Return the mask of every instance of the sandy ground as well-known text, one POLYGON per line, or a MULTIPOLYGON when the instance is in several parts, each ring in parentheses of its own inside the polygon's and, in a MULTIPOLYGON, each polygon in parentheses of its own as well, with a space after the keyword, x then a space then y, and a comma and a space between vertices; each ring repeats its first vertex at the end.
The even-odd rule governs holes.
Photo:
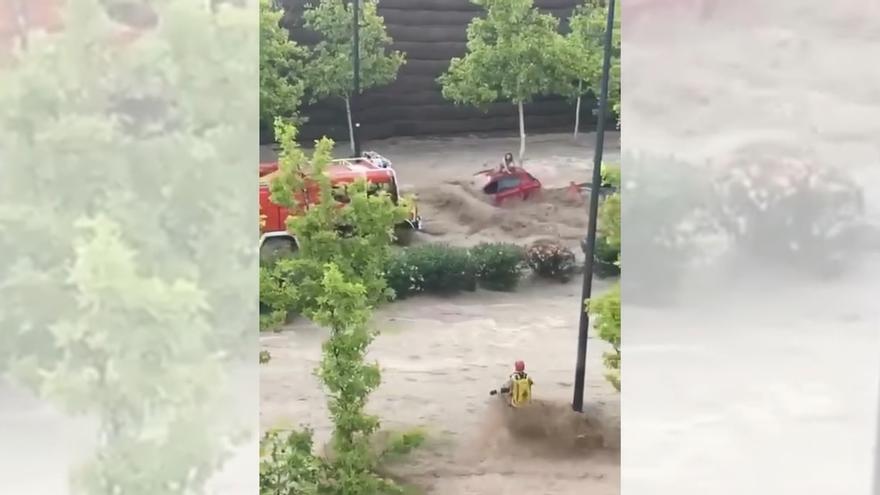
MULTIPOLYGON (((529 282, 512 294, 485 292, 450 298, 424 296, 388 305, 377 312, 374 325, 384 331, 371 346, 371 354, 382 366, 383 383, 372 397, 368 408, 382 418, 384 427, 395 431, 419 426, 428 432, 428 444, 409 461, 392 469, 395 474, 433 494, 448 495, 509 493, 520 491, 531 494, 619 494, 619 395, 604 380, 601 354, 609 348, 606 343, 591 337, 589 344, 585 414, 576 414, 570 408, 577 332, 579 283, 555 284, 529 282), (513 414, 487 393, 505 380, 514 359, 525 359, 536 383, 536 401, 531 408, 513 414)), ((262 336, 263 347, 271 352, 273 360, 261 369, 261 421, 263 428, 309 425, 315 428, 318 441, 328 439, 329 427, 322 389, 312 373, 320 358, 320 345, 326 333, 306 322, 298 322, 282 333, 262 336)))

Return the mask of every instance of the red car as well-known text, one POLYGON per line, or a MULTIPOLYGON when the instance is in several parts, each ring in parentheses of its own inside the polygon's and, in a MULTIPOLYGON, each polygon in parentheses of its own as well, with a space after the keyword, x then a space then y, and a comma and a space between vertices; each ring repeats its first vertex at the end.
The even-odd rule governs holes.
POLYGON ((513 167, 509 169, 495 169, 476 173, 473 185, 484 193, 491 196, 494 203, 499 206, 505 201, 515 197, 525 200, 537 194, 542 188, 541 182, 524 169, 519 167, 513 167))

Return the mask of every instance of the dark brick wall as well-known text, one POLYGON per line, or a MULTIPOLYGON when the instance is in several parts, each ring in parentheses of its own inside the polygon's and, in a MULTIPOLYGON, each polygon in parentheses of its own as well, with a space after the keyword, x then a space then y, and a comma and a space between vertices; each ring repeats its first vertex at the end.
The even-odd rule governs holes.
MULTIPOLYGON (((510 104, 494 104, 485 113, 470 107, 457 106, 443 99, 436 78, 446 69, 451 58, 466 52, 466 28, 471 19, 482 11, 467 0, 380 0, 379 11, 384 18, 388 32, 394 40, 394 48, 407 53, 407 63, 401 68, 397 80, 390 85, 369 90, 362 95, 359 105, 362 139, 379 139, 396 136, 465 134, 470 133, 517 132, 516 108, 510 104)), ((302 130, 301 137, 307 141, 326 134, 338 140, 347 140, 347 126, 343 102, 328 100, 303 109, 309 121, 302 130)), ((566 129, 573 125, 574 104, 555 97, 541 99, 525 106, 527 133, 566 129)), ((306 0, 284 0, 287 11, 284 22, 298 41, 309 44, 317 40, 316 35, 301 28, 301 16, 306 0)), ((559 18, 563 24, 580 0, 535 0, 535 5, 559 18)), ((583 129, 594 126, 593 101, 584 101, 581 118, 583 129)))

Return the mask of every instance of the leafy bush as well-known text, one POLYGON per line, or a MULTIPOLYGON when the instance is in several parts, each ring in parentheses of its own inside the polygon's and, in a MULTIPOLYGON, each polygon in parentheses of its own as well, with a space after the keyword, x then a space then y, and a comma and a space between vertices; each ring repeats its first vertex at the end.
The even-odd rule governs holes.
POLYGON ((597 331, 600 338, 612 345, 614 350, 604 353, 603 360, 607 369, 606 378, 616 389, 620 391, 620 366, 621 322, 620 299, 621 291, 619 282, 609 291, 587 303, 587 310, 594 316, 593 326, 597 331))
POLYGON ((260 330, 278 330, 292 315, 301 314, 305 305, 312 303, 310 294, 315 294, 318 289, 316 281, 321 274, 317 266, 295 258, 277 260, 273 265, 261 266, 260 271, 260 287, 259 291, 260 315, 260 330))
POLYGON ((571 250, 557 243, 538 243, 533 245, 527 250, 526 257, 528 265, 534 273, 541 277, 567 281, 574 272, 575 264, 575 255, 571 250))
POLYGON ((470 253, 467 249, 443 244, 426 244, 426 245, 409 248, 403 251, 404 262, 416 268, 421 281, 421 291, 439 293, 452 293, 460 291, 472 291, 476 289, 477 280, 476 266, 470 253))
POLYGON ((470 253, 476 267, 476 273, 480 286, 490 290, 511 291, 515 289, 520 279, 522 266, 524 259, 524 253, 522 247, 508 243, 482 243, 470 249, 470 253))
POLYGON ((317 494, 322 483, 322 476, 326 471, 326 464, 319 458, 313 454, 312 430, 290 432, 272 431, 266 433, 261 442, 260 449, 260 493, 269 494, 317 494))
POLYGON ((424 290, 424 278, 421 274, 419 266, 413 263, 408 252, 404 250, 392 255, 386 268, 385 273, 386 282, 389 288, 393 290, 397 299, 402 299, 420 293, 424 290))
MULTIPOLYGON (((402 487, 386 482, 378 484, 356 484, 347 489, 340 486, 338 477, 341 473, 331 459, 332 452, 325 458, 314 454, 313 430, 307 429, 290 431, 272 430, 265 434, 260 443, 260 493, 264 495, 310 495, 344 493, 377 493, 381 494, 402 493, 402 487)), ((421 446, 425 442, 426 436, 420 429, 401 432, 379 432, 372 440, 376 445, 362 451, 360 455, 373 472, 382 472, 387 465, 399 460, 421 446)))
POLYGON ((604 263, 610 264, 618 262, 619 257, 619 247, 616 247, 610 244, 607 238, 603 236, 597 236, 594 255, 594 259, 604 263))
POLYGON ((259 276, 260 331, 278 330, 286 320, 289 309, 293 307, 293 298, 283 281, 277 277, 273 266, 261 266, 259 276))
POLYGON ((608 165, 602 164, 601 170, 602 186, 607 187, 611 187, 619 189, 621 185, 621 170, 619 165, 608 165))
POLYGON ((620 193, 614 193, 603 200, 599 207, 597 214, 597 233, 606 240, 609 248, 613 249, 619 254, 621 246, 621 197, 620 193))

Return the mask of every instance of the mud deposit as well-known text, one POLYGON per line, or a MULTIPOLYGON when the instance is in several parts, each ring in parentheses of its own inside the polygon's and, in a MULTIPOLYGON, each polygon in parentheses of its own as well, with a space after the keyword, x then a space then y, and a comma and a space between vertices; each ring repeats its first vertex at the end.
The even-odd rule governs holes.
POLYGON ((613 451, 619 449, 619 430, 612 425, 613 418, 602 417, 602 410, 589 409, 583 413, 574 412, 568 403, 537 399, 526 407, 515 409, 498 400, 492 400, 486 412, 486 421, 482 430, 485 436, 487 451, 502 455, 508 452, 526 452, 532 455, 543 457, 574 457, 588 455, 602 450, 613 451))
POLYGON ((565 189, 545 189, 529 200, 512 199, 499 206, 491 204, 488 197, 462 183, 450 182, 415 191, 425 222, 424 232, 429 236, 442 238, 447 242, 458 244, 468 244, 484 240, 518 242, 523 243, 545 238, 554 239, 574 247, 586 231, 587 223, 583 195, 570 193, 565 189))

